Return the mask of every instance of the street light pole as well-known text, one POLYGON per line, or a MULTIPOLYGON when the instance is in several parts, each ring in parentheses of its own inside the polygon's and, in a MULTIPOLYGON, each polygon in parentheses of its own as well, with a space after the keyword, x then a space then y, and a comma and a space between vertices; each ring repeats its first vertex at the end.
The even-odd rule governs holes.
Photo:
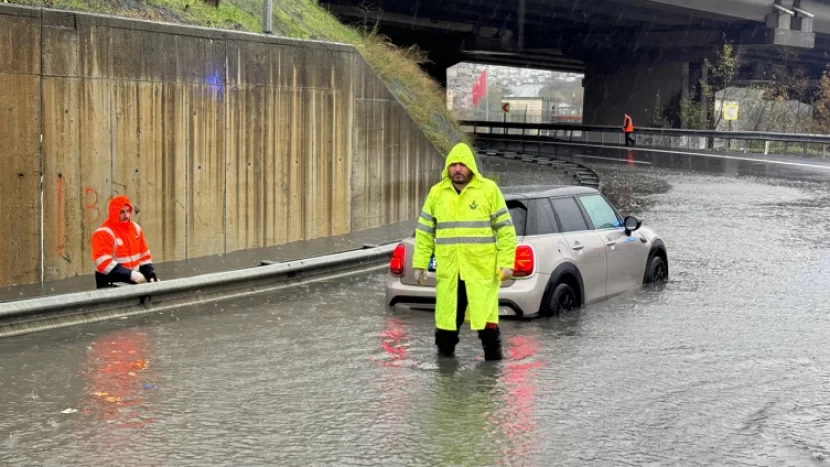
POLYGON ((263 13, 263 34, 272 34, 272 10, 273 0, 264 0, 263 13))

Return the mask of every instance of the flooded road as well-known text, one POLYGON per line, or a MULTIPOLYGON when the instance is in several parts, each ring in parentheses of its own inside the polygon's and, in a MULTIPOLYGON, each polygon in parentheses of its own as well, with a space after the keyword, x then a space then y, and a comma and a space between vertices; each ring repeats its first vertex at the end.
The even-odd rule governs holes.
MULTIPOLYGON (((695 157, 598 150, 580 153, 601 174, 606 195, 626 213, 635 213, 666 239, 672 280, 664 286, 642 289, 548 320, 502 322, 506 359, 498 363, 483 362, 477 335, 464 329, 455 361, 438 361, 434 355, 432 313, 384 306, 384 274, 363 275, 204 307, 0 340, 0 465, 682 465, 827 465, 830 454, 830 306, 830 198, 830 170, 695 157)), ((527 178, 538 184, 538 167, 530 166, 527 178)))

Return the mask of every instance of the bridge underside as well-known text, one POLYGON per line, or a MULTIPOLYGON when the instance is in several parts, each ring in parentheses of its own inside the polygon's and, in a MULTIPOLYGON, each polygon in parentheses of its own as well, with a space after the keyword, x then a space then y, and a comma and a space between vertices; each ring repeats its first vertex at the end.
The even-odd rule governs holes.
POLYGON ((704 4, 710 11, 682 8, 677 0, 434 0, 410 2, 386 0, 321 0, 333 13, 346 22, 371 26, 375 24, 397 44, 405 46, 416 44, 428 52, 432 62, 426 66, 427 71, 442 83, 446 83, 446 69, 459 61, 540 68, 586 73, 585 124, 616 124, 625 110, 640 121, 647 117, 658 89, 664 99, 677 101, 685 93, 691 93, 705 70, 704 59, 712 60, 725 41, 733 42, 742 59, 741 80, 748 83, 769 80, 773 73, 786 73, 797 67, 803 68, 806 75, 817 79, 829 61, 830 37, 813 32, 815 19, 808 12, 794 5, 795 0, 777 0, 779 7, 773 7, 773 0, 706 0, 686 2, 698 9, 704 4), (767 11, 762 22, 758 21, 762 11, 767 11))

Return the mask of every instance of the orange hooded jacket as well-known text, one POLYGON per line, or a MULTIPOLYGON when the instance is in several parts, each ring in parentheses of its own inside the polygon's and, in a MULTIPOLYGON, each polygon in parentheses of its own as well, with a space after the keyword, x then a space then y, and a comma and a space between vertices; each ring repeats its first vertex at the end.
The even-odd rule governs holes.
POLYGON ((150 251, 146 243, 140 226, 131 220, 126 222, 121 222, 119 218, 122 208, 126 206, 133 212, 133 207, 128 197, 124 196, 116 196, 109 203, 109 217, 93 234, 91 242, 93 260, 96 266, 96 281, 99 288, 110 286, 115 282, 133 283, 130 278, 131 271, 140 271, 148 281, 155 277, 150 251))
POLYGON ((627 114, 625 114, 623 125, 623 129, 624 133, 632 133, 634 130, 633 119, 627 114))

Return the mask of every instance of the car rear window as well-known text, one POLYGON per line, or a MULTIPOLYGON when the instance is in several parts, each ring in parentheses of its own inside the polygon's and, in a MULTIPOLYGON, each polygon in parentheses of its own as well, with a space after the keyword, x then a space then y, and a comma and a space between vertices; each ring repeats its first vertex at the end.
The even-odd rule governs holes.
POLYGON ((517 236, 524 236, 525 234, 527 217, 527 210, 525 206, 518 201, 510 201, 506 203, 513 222, 517 236))

